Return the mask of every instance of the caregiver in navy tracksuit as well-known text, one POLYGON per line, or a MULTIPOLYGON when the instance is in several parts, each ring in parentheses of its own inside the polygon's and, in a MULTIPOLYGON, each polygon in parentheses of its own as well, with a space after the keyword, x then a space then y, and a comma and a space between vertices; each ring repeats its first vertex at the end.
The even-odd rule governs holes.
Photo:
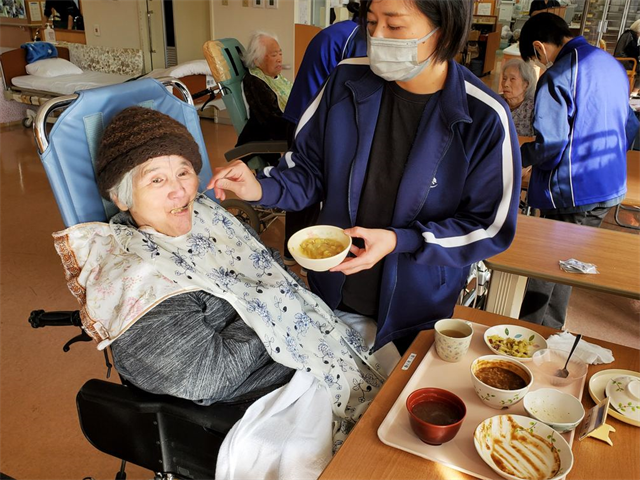
MULTIPOLYGON (((533 127, 536 135, 535 141, 523 144, 521 149, 523 166, 533 166, 528 192, 529 205, 540 210, 541 217, 599 228, 609 210, 621 202, 626 194, 627 151, 638 131, 638 122, 629 106, 629 82, 623 66, 607 52, 591 45, 581 36, 573 38, 568 26, 562 18, 550 13, 541 13, 530 18, 523 27, 520 39, 520 52, 525 61, 533 59, 545 64, 547 69, 538 82, 535 98, 533 127)), ((560 329, 564 324, 572 287, 530 278, 520 313, 520 319, 560 329)))
POLYGON ((368 20, 368 57, 343 61, 301 117, 291 151, 286 153, 276 168, 265 170, 265 177, 257 181, 241 161, 217 170, 210 184, 221 199, 226 188, 244 199, 287 209, 300 209, 317 201, 324 202, 318 223, 340 226, 361 245, 352 247, 353 257, 326 273, 309 272, 309 285, 331 308, 376 318, 378 327, 375 349, 393 340, 402 351, 420 330, 432 328, 436 320, 451 316, 458 295, 464 285, 470 264, 506 250, 514 236, 520 186, 520 156, 516 133, 506 104, 471 73, 452 60, 466 40, 471 17, 472 2, 466 0, 399 2, 395 0, 361 1, 361 18, 368 20))

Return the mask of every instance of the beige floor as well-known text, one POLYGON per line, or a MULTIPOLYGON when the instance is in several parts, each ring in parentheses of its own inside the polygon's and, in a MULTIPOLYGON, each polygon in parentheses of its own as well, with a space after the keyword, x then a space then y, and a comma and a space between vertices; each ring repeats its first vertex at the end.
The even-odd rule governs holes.
MULTIPOLYGON (((0 418, 0 471, 17 479, 78 479, 89 476, 99 479, 114 478, 120 462, 97 451, 84 439, 78 424, 74 404, 76 392, 87 379, 105 376, 103 356, 97 352, 93 344, 75 344, 69 353, 62 353, 61 347, 76 331, 69 328, 32 329, 26 321, 32 309, 59 310, 77 310, 76 301, 67 290, 59 260, 52 245, 51 232, 62 229, 63 225, 36 151, 31 131, 18 126, 0 130, 0 418)), ((639 348, 640 344, 639 302, 576 290, 572 299, 567 325, 569 330, 639 348)), ((224 162, 222 153, 236 142, 232 128, 204 120, 202 126, 212 164, 216 166, 224 162)), ((283 224, 279 222, 270 228, 265 238, 270 244, 279 246, 283 235, 283 224)), ((134 466, 128 466, 128 479, 151 479, 151 473, 134 466)), ((607 218, 606 227, 616 228, 607 218)))

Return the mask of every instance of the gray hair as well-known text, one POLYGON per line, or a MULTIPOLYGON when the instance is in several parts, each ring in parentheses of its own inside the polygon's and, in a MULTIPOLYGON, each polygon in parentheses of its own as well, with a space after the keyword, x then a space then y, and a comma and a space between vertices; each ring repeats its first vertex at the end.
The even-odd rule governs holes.
POLYGON ((260 63, 262 63, 266 55, 266 49, 263 40, 270 38, 278 42, 278 38, 273 34, 262 31, 257 31, 252 34, 246 50, 242 59, 247 69, 254 68, 260 63))
POLYGON ((526 62, 521 59, 514 58, 507 61, 502 68, 502 72, 504 72, 509 68, 517 68, 521 77, 528 85, 525 94, 525 98, 533 98, 535 93, 537 82, 537 77, 534 69, 530 62, 526 62))
POLYGON ((629 29, 634 32, 638 34, 640 34, 640 18, 633 23, 632 24, 629 29))
POLYGON ((116 199, 130 209, 133 207, 133 178, 135 173, 137 172, 141 165, 139 165, 128 171, 123 177, 122 177, 118 183, 108 190, 109 196, 113 202, 116 199))

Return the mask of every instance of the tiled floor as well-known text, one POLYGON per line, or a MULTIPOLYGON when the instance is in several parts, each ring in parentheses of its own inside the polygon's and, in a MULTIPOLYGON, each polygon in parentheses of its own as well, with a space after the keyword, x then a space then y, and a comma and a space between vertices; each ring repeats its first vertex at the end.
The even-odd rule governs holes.
MULTIPOLYGON (((79 428, 74 403, 76 393, 85 381, 94 377, 104 378, 105 371, 104 360, 93 344, 75 344, 69 353, 62 353, 62 345, 77 332, 72 328, 32 329, 26 321, 32 309, 59 310, 75 310, 78 305, 66 287, 59 259, 53 247, 50 233, 64 228, 36 150, 31 131, 18 126, 0 129, 0 295, 0 471, 17 479, 78 479, 88 476, 98 479, 113 478, 119 467, 118 461, 95 450, 84 438, 79 428)), ((572 331, 636 347, 640 347, 640 302, 582 291, 575 291, 572 298, 567 326, 572 331)), ((224 162, 222 153, 235 144, 235 135, 231 127, 204 120, 202 126, 213 167, 224 162)), ((267 232, 264 238, 271 245, 280 246, 284 230, 282 222, 278 221, 267 232)), ((152 478, 151 472, 129 465, 128 479, 152 478)), ((608 218, 605 228, 616 228, 608 218)))

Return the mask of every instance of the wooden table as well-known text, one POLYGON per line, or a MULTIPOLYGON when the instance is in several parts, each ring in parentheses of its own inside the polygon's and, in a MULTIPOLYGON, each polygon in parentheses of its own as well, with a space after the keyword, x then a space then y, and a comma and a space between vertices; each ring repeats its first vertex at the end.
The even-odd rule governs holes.
MULTIPOLYGON (((320 477, 321 480, 374 479, 443 479, 447 480, 468 479, 472 477, 439 464, 383 444, 377 437, 377 430, 433 342, 433 330, 421 332, 387 381, 374 401, 320 477), (401 368, 410 353, 418 354, 409 369, 404 372, 401 368)), ((572 449, 575 459, 574 466, 567 479, 640 479, 640 429, 608 416, 607 422, 617 430, 611 434, 614 448, 598 440, 588 438, 581 442, 575 438, 572 449)), ((611 368, 618 368, 640 371, 640 351, 595 339, 586 339, 612 350, 616 361, 608 365, 593 365, 589 367, 582 402, 586 409, 595 406, 589 395, 587 387, 589 378, 598 371, 611 368)), ((457 307, 453 316, 488 325, 508 323, 525 326, 538 332, 547 337, 555 331, 552 329, 503 317, 490 313, 464 307, 457 307)))
POLYGON ((640 237, 621 232, 579 225, 536 217, 519 215, 514 241, 507 250, 484 261, 487 267, 493 270, 487 301, 487 310, 514 318, 518 318, 527 277, 540 279, 627 297, 640 300, 640 237), (558 261, 571 258, 595 264, 600 273, 595 275, 568 273, 560 269, 558 261))

